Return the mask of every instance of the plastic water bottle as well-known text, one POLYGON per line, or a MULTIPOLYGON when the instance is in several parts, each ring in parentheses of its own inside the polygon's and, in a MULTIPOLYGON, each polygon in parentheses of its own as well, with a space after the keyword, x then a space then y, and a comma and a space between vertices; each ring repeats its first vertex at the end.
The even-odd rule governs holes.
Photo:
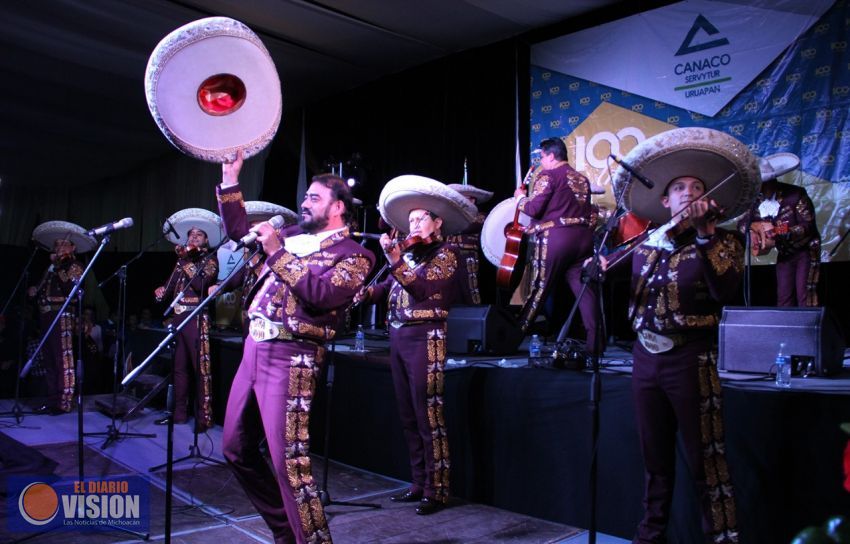
POLYGON ((361 352, 365 351, 365 336, 362 324, 359 324, 355 335, 354 351, 361 352))
POLYGON ((541 356, 542 346, 542 342, 537 334, 534 334, 531 339, 529 345, 529 358, 538 358, 541 356))
POLYGON ((775 360, 776 372, 775 383, 777 387, 790 388, 791 384, 791 370, 790 357, 784 353, 786 344, 782 342, 775 360))

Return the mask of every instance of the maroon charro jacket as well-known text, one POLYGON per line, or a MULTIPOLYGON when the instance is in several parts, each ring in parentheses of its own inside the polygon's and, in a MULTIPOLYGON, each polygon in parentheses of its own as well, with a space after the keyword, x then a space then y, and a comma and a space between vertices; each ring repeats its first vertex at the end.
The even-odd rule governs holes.
POLYGON ((481 304, 478 279, 480 260, 481 245, 480 241, 482 229, 485 218, 484 214, 479 213, 476 218, 465 230, 460 233, 446 237, 446 242, 457 250, 460 260, 461 268, 466 274, 466 281, 462 290, 463 304, 481 304))
POLYGON ((519 209, 532 218, 529 227, 537 231, 555 227, 562 227, 576 225, 593 226, 595 222, 595 215, 591 202, 590 185, 587 178, 565 163, 557 168, 542 171, 535 180, 530 195, 521 199, 518 205, 519 209))
POLYGON ((437 242, 428 247, 402 257, 396 264, 390 267, 390 272, 386 279, 369 289, 368 300, 374 303, 388 296, 387 320, 390 325, 398 327, 404 324, 439 321, 445 321, 452 305, 462 301, 466 275, 459 265, 459 256, 457 250, 445 242, 437 242))
MULTIPOLYGON (((249 315, 258 314, 282 327, 294 336, 320 342, 333 339, 344 318, 344 312, 363 285, 374 263, 374 254, 350 239, 347 228, 321 241, 320 250, 302 257, 291 254, 283 248, 267 258, 247 299, 249 315)), ((217 191, 219 207, 227 235, 232 239, 239 239, 248 233, 249 227, 240 186, 224 188, 218 186, 217 191)), ((304 233, 300 227, 293 225, 279 230, 281 244, 286 237, 304 233)))

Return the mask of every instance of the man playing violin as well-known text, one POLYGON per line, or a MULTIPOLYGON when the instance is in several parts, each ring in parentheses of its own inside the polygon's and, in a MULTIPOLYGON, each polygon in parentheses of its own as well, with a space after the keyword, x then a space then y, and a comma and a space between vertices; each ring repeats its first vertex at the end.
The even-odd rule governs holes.
POLYGON ((411 488, 390 498, 395 502, 417 502, 416 514, 427 515, 436 512, 448 501, 450 489, 450 461, 443 407, 443 392, 447 326, 446 322, 451 305, 462 301, 467 278, 457 250, 443 240, 442 233, 458 233, 469 225, 477 210, 467 199, 436 181, 416 176, 401 176, 390 181, 382 192, 378 207, 386 222, 422 242, 403 249, 387 235, 382 236, 380 242, 389 263, 389 274, 386 279, 361 293, 357 299, 373 303, 388 298, 387 318, 390 337, 390 362, 395 394, 408 449, 412 480, 411 488))
POLYGON ((601 258, 603 267, 630 260, 631 286, 629 318, 638 338, 633 347, 632 385, 640 444, 645 464, 644 516, 637 529, 634 543, 665 543, 674 486, 677 430, 681 437, 685 456, 699 500, 702 530, 708 543, 738 542, 732 485, 725 459, 721 404, 721 388, 716 367, 718 325, 722 306, 736 298, 743 275, 743 244, 738 233, 716 227, 724 213, 735 216, 744 211, 755 194, 758 181, 756 162, 745 145, 722 132, 693 127, 665 132, 648 139, 630 153, 632 167, 655 181, 654 188, 627 182, 629 174, 620 169, 614 177, 615 192, 626 192, 625 204, 635 214, 663 226, 642 237, 636 248, 601 258), (729 182, 706 198, 700 198, 728 177, 729 182))
MULTIPOLYGON (((249 229, 259 234, 257 240, 267 257, 246 299, 249 327, 239 368, 233 382, 228 400, 223 433, 223 453, 246 493, 271 530, 276 543, 328 543, 332 541, 316 483, 313 478, 309 453, 309 415, 316 384, 324 359, 326 341, 333 340, 344 319, 344 312, 363 285, 374 262, 374 255, 350 238, 348 225, 353 216, 352 195, 346 182, 336 175, 324 174, 314 177, 301 205, 299 225, 286 226, 277 232, 267 221, 249 229), (267 440, 271 468, 262 454, 259 445, 264 436, 267 440)), ((243 162, 241 151, 234 162, 222 164, 222 184, 217 187, 217 197, 226 232, 231 239, 239 239, 249 233, 248 219, 238 178, 243 162)))
MULTIPOLYGON (((518 209, 532 218, 526 232, 534 237, 530 250, 532 262, 532 290, 519 314, 519 323, 524 332, 528 331, 549 296, 557 291, 557 286, 567 282, 576 297, 582 291, 582 262, 593 253, 593 231, 596 215, 590 200, 591 192, 589 180, 569 165, 566 146, 560 138, 549 138, 539 143, 542 153, 541 164, 542 170, 534 182, 531 194, 526 195, 523 187, 517 188, 514 196, 519 199, 518 209)), ((596 328, 598 311, 594 285, 589 284, 578 304, 587 338, 586 346, 589 352, 600 348, 596 344, 596 328)))
MULTIPOLYGON (((209 354, 209 313, 203 310, 176 335, 173 365, 173 376, 175 399, 173 419, 176 424, 188 422, 189 399, 195 397, 195 427, 202 432, 214 425, 212 413, 212 389, 209 354), (194 395, 190 394, 190 383, 195 383, 194 395)), ((176 245, 177 261, 165 285, 159 287, 154 291, 157 301, 171 300, 170 308, 175 317, 174 326, 179 326, 201 301, 209 286, 217 280, 218 262, 215 255, 207 255, 209 248, 207 232, 198 227, 191 227, 187 233, 187 244, 176 245)), ((155 421, 157 425, 168 424, 167 416, 155 421)))
MULTIPOLYGON (((76 306, 72 304, 66 310, 44 345, 44 365, 46 373, 47 393, 47 402, 39 408, 39 412, 54 415, 70 412, 73 407, 75 385, 74 336, 74 314, 73 310, 76 306)), ((50 264, 38 286, 31 286, 28 290, 28 296, 36 300, 39 310, 42 330, 46 330, 56 318, 57 313, 83 272, 82 264, 75 255, 76 247, 71 239, 56 237, 50 257, 50 264)))

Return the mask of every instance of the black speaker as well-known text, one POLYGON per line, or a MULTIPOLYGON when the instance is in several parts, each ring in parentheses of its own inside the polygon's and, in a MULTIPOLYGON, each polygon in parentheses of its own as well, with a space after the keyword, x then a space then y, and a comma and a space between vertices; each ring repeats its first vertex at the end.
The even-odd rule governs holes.
POLYGON ((464 354, 509 354, 514 353, 521 342, 524 336, 508 311, 495 305, 478 305, 476 306, 456 306, 451 308, 447 321, 447 349, 449 353, 464 354))
POLYGON ((734 372, 768 373, 773 365, 781 342, 785 343, 785 354, 805 369, 812 363, 811 369, 819 376, 836 375, 843 367, 844 343, 835 320, 825 308, 767 307, 725 307, 723 311, 720 326, 719 351, 719 369, 734 372))

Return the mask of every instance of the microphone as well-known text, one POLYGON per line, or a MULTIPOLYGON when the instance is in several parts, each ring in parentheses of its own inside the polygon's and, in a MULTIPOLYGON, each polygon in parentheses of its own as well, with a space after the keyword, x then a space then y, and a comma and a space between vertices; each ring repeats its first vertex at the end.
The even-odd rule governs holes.
POLYGON ((169 233, 173 234, 175 238, 180 239, 179 235, 173 225, 170 221, 169 219, 166 219, 167 230, 165 234, 169 234, 169 233))
POLYGON ((380 234, 368 233, 364 232, 352 231, 351 236, 367 239, 376 240, 380 240, 381 236, 380 234))
POLYGON ((623 168, 627 171, 634 177, 640 181, 643 185, 649 189, 653 189, 655 184, 652 180, 650 180, 639 173, 629 165, 625 162, 619 159, 613 154, 608 155, 623 168))
MULTIPOLYGON (((259 235, 255 230, 247 234, 240 239, 236 246, 236 250, 243 248, 256 242, 259 235)), ((281 228, 285 225, 285 221, 282 215, 277 215, 268 220, 268 223, 276 230, 281 228)))
POLYGON ((128 217, 116 222, 107 224, 90 230, 85 233, 89 236, 100 236, 111 233, 117 230, 128 228, 133 226, 134 222, 132 218, 128 217))
POLYGON ((178 292, 178 294, 166 310, 163 315, 163 317, 167 317, 176 307, 180 302, 185 295, 185 291, 178 292))

